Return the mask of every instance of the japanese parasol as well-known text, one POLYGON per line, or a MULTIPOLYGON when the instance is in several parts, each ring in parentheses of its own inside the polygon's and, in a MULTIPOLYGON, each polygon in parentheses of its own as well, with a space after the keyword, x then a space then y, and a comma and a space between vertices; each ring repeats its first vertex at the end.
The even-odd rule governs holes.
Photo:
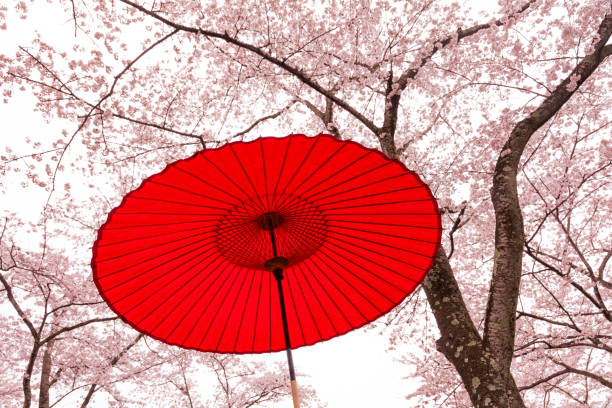
POLYGON ((112 310, 135 329, 161 341, 184 348, 217 353, 257 353, 287 350, 294 405, 299 406, 291 350, 326 340, 362 326, 391 310, 417 288, 434 262, 440 243, 441 231, 440 212, 428 186, 400 162, 351 141, 341 141, 329 135, 292 135, 282 138, 262 138, 247 142, 236 142, 198 152, 192 157, 169 164, 163 171, 144 180, 138 188, 126 195, 120 205, 111 211, 93 246, 92 269, 97 288, 112 310))

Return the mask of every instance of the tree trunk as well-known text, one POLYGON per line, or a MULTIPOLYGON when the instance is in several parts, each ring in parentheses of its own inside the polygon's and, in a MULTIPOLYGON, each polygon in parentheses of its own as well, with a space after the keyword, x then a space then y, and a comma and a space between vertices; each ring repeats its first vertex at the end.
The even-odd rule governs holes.
POLYGON ((53 341, 50 341, 45 348, 42 361, 41 376, 40 382, 39 399, 39 408, 49 408, 49 390, 51 382, 50 380, 52 360, 51 357, 51 350, 53 346, 53 341))
POLYGON ((97 384, 92 384, 89 389, 87 394, 81 405, 81 408, 86 408, 91 400, 92 397, 97 388, 97 384))
POLYGON ((524 408, 523 402, 512 376, 506 377, 484 344, 469 315, 444 249, 441 248, 435 263, 432 269, 423 283, 424 290, 435 317, 441 336, 436 343, 437 348, 453 365, 459 374, 472 402, 475 407, 501 407, 524 408))
POLYGON ((30 408, 31 404, 32 395, 31 388, 31 377, 33 370, 34 365, 40 346, 36 339, 29 358, 23 378, 22 383, 24 395, 24 401, 23 408, 30 408))

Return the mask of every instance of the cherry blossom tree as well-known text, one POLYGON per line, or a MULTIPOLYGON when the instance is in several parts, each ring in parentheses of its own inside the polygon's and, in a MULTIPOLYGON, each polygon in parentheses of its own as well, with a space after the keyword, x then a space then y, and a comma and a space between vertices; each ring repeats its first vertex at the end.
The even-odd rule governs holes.
MULTIPOLYGON (((423 387, 410 397, 415 403, 457 407, 610 406, 612 389, 610 311, 612 247, 610 221, 612 146, 610 139, 612 5, 610 1, 500 0, 496 4, 427 0, 393 1, 257 2, 103 0, 59 2, 53 6, 71 26, 61 25, 60 42, 43 33, 0 60, 4 101, 9 104, 18 93, 33 92, 42 115, 66 124, 61 136, 33 138, 18 150, 11 145, 1 158, 3 177, 21 177, 27 188, 39 188, 47 196, 38 235, 57 224, 76 242, 86 242, 113 206, 145 176, 197 150, 230 141, 257 137, 262 126, 273 126, 276 134, 325 132, 375 147, 419 173, 431 186, 443 213, 444 243, 422 289, 386 318, 392 346, 408 363, 417 365, 423 387), (103 182, 77 191, 71 186, 79 177, 103 182), (401 346, 419 341, 423 352, 410 354, 401 346)), ((192 404, 187 376, 177 375, 173 386, 192 404)), ((16 1, 16 12, 27 19, 35 5, 16 1)), ((4 278, 7 301, 11 304, 10 283, 4 278)), ((52 346, 39 333, 39 348, 52 346)), ((11 13, 0 9, 0 19, 11 13)))
MULTIPOLYGON (((48 250, 43 253, 35 253, 21 249, 12 242, 10 234, 14 227, 6 219, 0 234, 0 289, 7 307, 6 320, 3 316, 3 330, 0 334, 0 364, 3 380, 0 390, 2 405, 30 407, 36 401, 39 408, 49 408, 62 403, 83 408, 94 405, 92 401, 118 407, 141 405, 150 406, 152 400, 160 406, 174 406, 234 408, 262 407, 269 403, 291 398, 285 371, 277 367, 264 367, 262 363, 249 363, 234 357, 219 357, 212 354, 178 349, 145 338, 120 322, 118 317, 109 313, 88 276, 86 264, 76 268, 70 266, 67 257, 48 250), (194 391, 200 386, 192 380, 207 372, 211 373, 219 384, 208 396, 194 391)), ((313 390, 304 386, 301 396, 306 406, 321 406, 313 390)))

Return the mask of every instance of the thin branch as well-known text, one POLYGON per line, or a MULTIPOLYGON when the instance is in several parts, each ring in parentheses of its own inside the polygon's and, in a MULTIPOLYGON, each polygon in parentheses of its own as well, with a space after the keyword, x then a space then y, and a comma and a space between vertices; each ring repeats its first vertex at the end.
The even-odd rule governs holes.
POLYGON ((553 362, 563 367, 567 370, 573 373, 585 376, 594 380, 600 383, 608 388, 612 389, 612 382, 596 374, 583 370, 572 367, 568 365, 561 361, 550 358, 553 362))
POLYGON ((287 111, 291 106, 298 101, 292 101, 286 106, 277 112, 260 118, 254 122, 247 128, 233 135, 230 139, 234 139, 243 136, 249 132, 261 123, 271 119, 275 119, 283 113, 287 111))
POLYGON ((325 89, 303 71, 287 63, 283 60, 272 56, 261 48, 242 41, 230 36, 227 32, 221 33, 203 29, 198 27, 191 27, 172 22, 164 17, 137 4, 129 0, 119 0, 122 2, 133 7, 159 21, 178 30, 207 37, 219 39, 223 41, 249 51, 261 57, 267 61, 290 73, 296 78, 317 92, 330 99, 339 106, 343 108, 369 129, 376 134, 379 132, 379 128, 372 122, 345 101, 339 98, 329 91, 325 89))
POLYGON ((549 381, 562 375, 564 375, 570 373, 570 370, 566 369, 559 371, 548 376, 544 378, 542 378, 528 385, 523 386, 519 387, 519 391, 522 391, 533 388, 539 385, 544 383, 548 383, 549 381))
MULTIPOLYGON (((417 67, 406 70, 398 79, 399 89, 403 90, 407 86, 408 80, 415 78, 421 68, 441 49, 445 47, 455 40, 458 42, 465 38, 469 37, 485 29, 491 28, 493 26, 503 26, 505 23, 501 18, 492 23, 475 25, 464 30, 460 28, 458 29, 456 34, 450 35, 442 39, 435 42, 433 48, 427 55, 422 57, 417 67)), ((515 12, 505 18, 512 18, 526 11, 536 0, 530 0, 515 12)))
POLYGON ((0 281, 3 285, 8 298, 10 302, 14 309, 30 331, 35 341, 39 341, 40 335, 36 330, 34 326, 23 310, 18 303, 13 294, 12 289, 10 285, 7 281, 2 273, 0 273, 0 281))
POLYGON ((74 325, 65 327, 51 334, 44 339, 40 342, 40 346, 41 346, 57 337, 62 334, 76 329, 93 323, 111 321, 116 320, 119 318, 116 316, 112 317, 98 318, 91 319, 78 323, 74 325))

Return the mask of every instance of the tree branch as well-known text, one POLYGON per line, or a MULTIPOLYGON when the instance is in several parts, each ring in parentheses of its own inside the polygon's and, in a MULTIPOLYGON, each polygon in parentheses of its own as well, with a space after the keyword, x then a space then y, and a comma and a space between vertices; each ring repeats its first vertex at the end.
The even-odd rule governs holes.
POLYGON ((569 372, 581 375, 592 379, 611 389, 612 389, 612 382, 596 374, 583 370, 578 369, 570 366, 562 362, 551 358, 551 361, 565 368, 569 372))
POLYGON ((548 376, 544 378, 542 378, 536 381, 531 384, 519 387, 519 390, 522 391, 533 388, 543 383, 546 383, 553 379, 558 377, 562 375, 570 373, 570 371, 566 369, 559 371, 548 376))
POLYGON ((281 114, 285 112, 292 106, 297 102, 293 101, 286 106, 275 113, 262 117, 258 119, 254 122, 247 128, 233 135, 230 139, 234 139, 243 136, 249 132, 261 123, 267 120, 274 119, 281 115, 281 114))
POLYGON ((496 219, 494 266, 486 312, 484 335, 485 346, 498 358, 502 370, 509 376, 514 347, 516 310, 522 267, 522 255, 525 241, 523 224, 517 189, 517 172, 522 153, 531 136, 559 110, 582 84, 595 70, 603 60, 602 51, 612 32, 612 11, 608 11, 598 29, 598 40, 594 45, 592 53, 584 57, 572 71, 541 104, 537 109, 515 126, 502 149, 496 165, 491 193, 496 219))
POLYGON ((41 346, 56 338, 62 334, 76 329, 93 323, 116 320, 119 318, 116 316, 112 317, 98 318, 91 319, 78 323, 74 325, 65 327, 51 334, 44 339, 40 342, 40 346, 41 346))
POLYGON ((129 0, 119 0, 122 2, 133 7, 155 19, 177 30, 204 36, 210 38, 215 38, 249 51, 261 57, 265 60, 288 72, 303 83, 324 96, 330 99, 336 104, 344 109, 370 130, 375 133, 379 131, 378 127, 371 121, 345 101, 339 98, 331 92, 325 89, 303 71, 289 64, 282 59, 277 58, 266 52, 261 48, 239 40, 230 36, 227 32, 221 33, 203 29, 198 27, 191 27, 175 23, 152 11, 129 0))
MULTIPOLYGON (((457 34, 450 35, 434 43, 432 50, 426 56, 422 57, 417 67, 406 70, 401 75, 398 80, 399 89, 402 90, 406 88, 408 80, 415 78, 421 68, 441 49, 445 47, 455 40, 458 42, 463 39, 473 35, 485 29, 491 28, 493 26, 502 26, 505 24, 503 20, 499 19, 492 23, 475 25, 464 30, 460 28, 457 30, 457 34)), ((530 0, 515 12, 505 18, 512 18, 522 13, 530 7, 537 0, 530 0)))
POLYGON ((12 288, 5 278, 1 272, 0 274, 0 281, 3 285, 5 289, 9 301, 19 316, 28 328, 32 335, 35 341, 39 341, 40 335, 36 330, 34 326, 23 310, 18 303, 13 294, 12 288))

